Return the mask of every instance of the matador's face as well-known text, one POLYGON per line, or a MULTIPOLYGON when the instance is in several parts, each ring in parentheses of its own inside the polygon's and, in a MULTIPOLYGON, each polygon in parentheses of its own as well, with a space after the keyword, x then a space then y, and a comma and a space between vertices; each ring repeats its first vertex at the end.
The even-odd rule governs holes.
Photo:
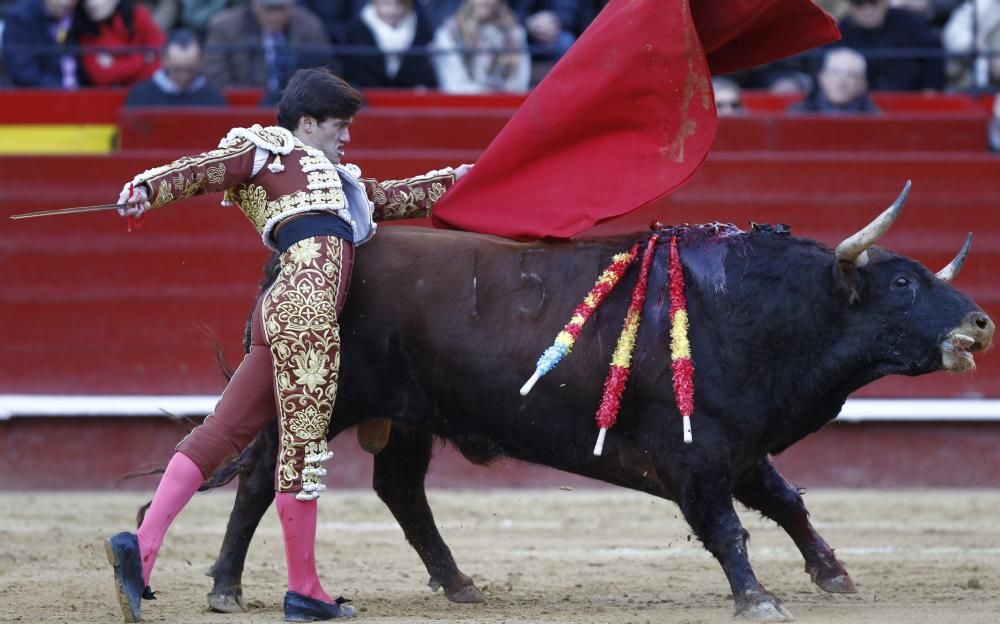
POLYGON ((345 148, 351 139, 349 129, 353 119, 328 118, 321 122, 316 122, 312 117, 304 117, 300 122, 298 130, 295 134, 305 144, 322 151, 333 164, 340 164, 343 158, 345 148))

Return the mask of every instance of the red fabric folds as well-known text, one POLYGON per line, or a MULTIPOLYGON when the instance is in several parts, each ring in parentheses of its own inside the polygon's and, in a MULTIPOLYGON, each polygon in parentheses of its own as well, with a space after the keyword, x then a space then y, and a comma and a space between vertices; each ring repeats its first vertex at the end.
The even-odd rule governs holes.
POLYGON ((437 202, 433 212, 436 225, 521 239, 568 238, 606 220, 641 207, 673 191, 693 175, 703 161, 714 138, 716 121, 709 71, 732 71, 770 61, 836 38, 834 22, 808 0, 735 0, 723 3, 681 0, 612 0, 577 42, 527 99, 478 160, 475 168, 437 202))

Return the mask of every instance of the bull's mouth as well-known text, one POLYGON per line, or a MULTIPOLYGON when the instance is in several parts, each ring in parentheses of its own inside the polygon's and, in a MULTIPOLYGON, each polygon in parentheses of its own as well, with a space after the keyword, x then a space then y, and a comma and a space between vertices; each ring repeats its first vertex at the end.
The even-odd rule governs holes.
POLYGON ((975 369, 976 364, 972 353, 983 350, 984 345, 978 343, 976 339, 960 330, 955 330, 947 335, 940 344, 942 355, 943 369, 952 372, 965 372, 975 369))

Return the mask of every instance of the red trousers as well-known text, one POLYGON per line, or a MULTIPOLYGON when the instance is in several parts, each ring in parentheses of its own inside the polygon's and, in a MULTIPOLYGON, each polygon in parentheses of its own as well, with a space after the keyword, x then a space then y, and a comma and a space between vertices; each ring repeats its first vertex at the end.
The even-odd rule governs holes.
POLYGON ((340 238, 321 236, 304 239, 292 245, 280 258, 280 274, 255 311, 252 320, 250 349, 224 391, 213 413, 177 445, 176 450, 190 457, 207 477, 224 461, 241 451, 277 413, 279 420, 279 444, 275 483, 277 492, 296 492, 301 501, 316 498, 325 488, 320 479, 327 473, 320 464, 333 455, 327 450, 326 435, 337 390, 339 374, 340 340, 338 318, 348 291, 354 255, 353 244, 340 238))

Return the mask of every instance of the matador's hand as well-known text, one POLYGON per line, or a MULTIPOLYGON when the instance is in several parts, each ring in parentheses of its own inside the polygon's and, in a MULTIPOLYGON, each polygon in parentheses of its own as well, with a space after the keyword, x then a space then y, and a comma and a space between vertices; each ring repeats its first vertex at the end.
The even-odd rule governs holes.
POLYGON ((456 182, 463 176, 473 169, 474 164, 463 164, 458 167, 454 169, 454 174, 456 182))
POLYGON ((142 184, 134 186, 129 182, 125 187, 119 196, 117 204, 127 206, 118 210, 119 215, 137 217, 142 215, 145 211, 149 210, 150 206, 146 185, 142 184))

